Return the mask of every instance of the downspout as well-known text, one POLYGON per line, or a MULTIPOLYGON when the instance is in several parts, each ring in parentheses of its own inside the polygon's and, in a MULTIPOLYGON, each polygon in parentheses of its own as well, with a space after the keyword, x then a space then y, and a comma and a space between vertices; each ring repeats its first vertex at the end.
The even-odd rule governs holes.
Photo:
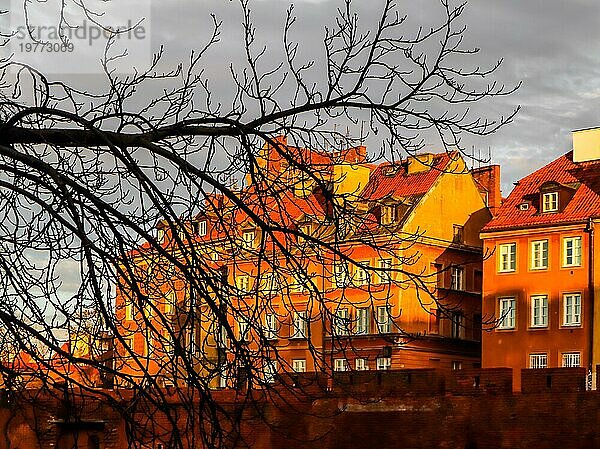
POLYGON ((588 281, 589 311, 590 316, 589 327, 589 337, 588 360, 588 372, 590 377, 588 380, 588 387, 590 390, 593 383, 591 378, 593 371, 594 339, 594 312, 595 314, 594 299, 594 223, 592 218, 590 217, 587 225, 584 231, 589 234, 588 243, 588 281))

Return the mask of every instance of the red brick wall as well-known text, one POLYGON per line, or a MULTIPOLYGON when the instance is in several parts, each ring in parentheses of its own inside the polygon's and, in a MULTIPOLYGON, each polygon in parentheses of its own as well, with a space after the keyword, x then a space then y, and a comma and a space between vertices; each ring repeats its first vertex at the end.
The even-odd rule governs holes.
MULTIPOLYGON (((522 373, 522 393, 512 393, 512 373, 508 369, 471 370, 444 372, 428 369, 391 372, 343 373, 330 382, 328 387, 308 398, 300 393, 302 387, 323 382, 322 376, 303 374, 296 387, 285 390, 279 398, 267 401, 261 391, 256 392, 258 408, 250 407, 241 412, 244 417, 236 447, 250 447, 260 449, 408 448, 413 449, 428 448, 545 448, 600 448, 600 393, 584 391, 585 369, 568 369, 526 370, 522 373)), ((60 417, 60 399, 42 393, 31 403, 3 399, 0 406, 0 448, 72 448, 73 435, 56 424, 60 417)), ((128 448, 127 431, 117 412, 106 405, 93 402, 82 408, 85 419, 105 421, 103 430, 81 430, 77 436, 78 447, 88 448, 88 436, 92 434, 101 438, 103 449, 128 448)), ((157 414, 151 426, 161 435, 141 437, 148 448, 156 449, 159 441, 168 448, 169 426, 165 416, 157 414)), ((231 409, 236 407, 236 391, 216 392, 222 404, 231 409)), ((173 403, 171 408, 180 412, 178 422, 183 430, 189 424, 176 396, 168 396, 173 403)), ((152 407, 141 406, 138 400, 135 404, 139 424, 143 423, 152 407)), ((116 402, 125 407, 128 400, 122 398, 116 402)))

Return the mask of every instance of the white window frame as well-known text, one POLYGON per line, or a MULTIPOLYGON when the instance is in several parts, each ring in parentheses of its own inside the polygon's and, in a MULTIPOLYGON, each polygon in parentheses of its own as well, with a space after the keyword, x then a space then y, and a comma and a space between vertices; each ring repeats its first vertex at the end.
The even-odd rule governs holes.
POLYGON ((531 305, 531 320, 530 327, 535 328, 548 328, 548 295, 533 295, 530 297, 531 305))
POLYGON ((566 353, 562 353, 562 367, 580 367, 581 365, 581 353, 579 352, 564 352, 566 353))
POLYGON ((248 275, 240 275, 236 276, 236 286, 240 293, 245 294, 250 292, 250 276, 248 275))
MULTIPOLYGON (((391 283, 392 279, 392 275, 391 271, 378 271, 377 276, 380 284, 384 284, 391 283)), ((392 258, 382 258, 377 261, 377 268, 381 269, 392 270, 393 262, 392 258)))
POLYGON ((338 358, 334 359, 334 371, 339 372, 348 371, 349 367, 347 359, 343 358, 338 358))
POLYGON ((387 305, 383 306, 377 306, 377 328, 379 333, 384 334, 391 333, 392 329, 392 319, 390 311, 390 307, 391 306, 387 305))
POLYGON ((249 339, 249 331, 250 325, 248 317, 244 316, 240 316, 240 317, 237 324, 238 324, 238 337, 239 341, 248 341, 249 339))
POLYGON ((573 237, 567 237, 563 238, 563 267, 576 267, 581 266, 582 258, 582 240, 580 236, 575 236, 573 237))
POLYGON ((369 307, 362 308, 356 308, 356 323, 355 334, 362 335, 366 335, 370 333, 370 313, 371 311, 369 307))
POLYGON ((275 340, 278 338, 277 331, 277 323, 278 325, 277 315, 274 313, 269 313, 265 315, 265 322, 264 335, 267 340, 275 340))
POLYGON ((266 360, 263 369, 263 376, 265 383, 271 383, 271 384, 275 382, 278 369, 278 362, 275 360, 266 360))
POLYGON ((549 263, 549 244, 547 238, 542 240, 531 241, 531 270, 537 270, 548 269, 549 263))
POLYGON ((132 320, 134 319, 133 314, 133 301, 129 298, 125 297, 127 298, 124 298, 125 310, 125 320, 132 320))
POLYGON ((578 291, 573 293, 567 293, 563 294, 563 326, 574 327, 581 326, 582 304, 582 295, 578 291))
POLYGON ((170 290, 165 293, 165 295, 164 312, 165 316, 170 316, 174 314, 175 307, 176 303, 176 297, 177 299, 176 293, 172 290, 170 290))
POLYGON ((547 192, 542 194, 542 212, 555 212, 559 210, 559 192, 547 192))
POLYGON ((338 308, 335 313, 334 317, 334 336, 345 336, 349 335, 350 321, 348 308, 338 308))
POLYGON ((500 244, 498 248, 499 254, 499 264, 498 271, 502 273, 508 272, 512 272, 516 271, 516 252, 517 244, 514 242, 510 243, 500 244))
POLYGON ((197 232, 198 236, 206 236, 207 232, 207 221, 205 220, 204 220, 196 222, 198 223, 197 228, 197 232))
POLYGON ((376 362, 377 370, 390 370, 391 368, 391 357, 377 357, 376 362))
POLYGON ((503 297, 498 299, 499 306, 498 307, 499 312, 498 316, 499 318, 498 329, 515 329, 516 319, 516 297, 503 297))
POLYGON ((302 339, 307 337, 307 322, 306 318, 307 314, 304 310, 299 312, 294 312, 293 318, 292 329, 292 334, 291 338, 302 339))
POLYGON ((333 269, 334 283, 337 288, 343 288, 349 285, 349 278, 348 267, 346 262, 338 261, 333 264, 333 269))
MULTIPOLYGON (((370 282, 370 274, 368 270, 359 266, 355 266, 353 281, 353 284, 358 287, 368 285, 370 282)), ((368 261, 364 261, 366 262, 361 262, 362 265, 366 266, 370 265, 368 261)))
POLYGON ((458 339, 465 339, 465 317, 463 311, 454 311, 450 313, 451 329, 451 337, 458 339))
POLYGON ((292 362, 292 370, 297 373, 302 373, 306 372, 306 359, 293 359, 292 362))
POLYGON ((356 359, 355 360, 355 370, 358 371, 365 371, 369 370, 369 368, 367 360, 363 358, 358 358, 356 359))
POLYGON ((244 231, 242 235, 242 244, 243 248, 248 249, 253 249, 255 245, 256 233, 256 232, 252 230, 253 231, 244 231))
POLYGON ((547 368, 547 353, 531 353, 529 356, 529 368, 532 369, 540 369, 547 368))
POLYGON ((463 266, 451 266, 451 289, 458 291, 465 291, 465 270, 463 266))

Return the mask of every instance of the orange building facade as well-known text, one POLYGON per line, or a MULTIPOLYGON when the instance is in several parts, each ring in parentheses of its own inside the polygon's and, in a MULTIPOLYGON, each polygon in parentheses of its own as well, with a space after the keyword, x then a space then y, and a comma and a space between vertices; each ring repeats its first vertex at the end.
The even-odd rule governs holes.
MULTIPOLYGON (((574 131, 574 150, 519 181, 492 221, 485 226, 481 235, 484 242, 484 268, 483 311, 484 331, 482 337, 482 367, 512 367, 515 374, 513 382, 515 389, 520 389, 519 368, 586 367, 592 375, 598 360, 598 345, 593 342, 599 338, 594 298, 598 298, 599 277, 597 273, 598 239, 594 234, 600 215, 600 151, 590 151, 590 144, 600 150, 600 132, 596 130, 574 131), (581 135, 590 142, 579 146, 581 135)), ((590 387, 594 376, 590 376, 590 387)))
MULTIPOLYGON (((364 147, 327 153, 288 146, 285 138, 278 138, 275 149, 267 144, 258 160, 264 178, 248 175, 247 186, 236 194, 250 207, 246 211, 221 196, 208 196, 203 211, 184 224, 176 239, 172 226, 160 235, 166 252, 174 240, 192 246, 204 261, 203 272, 212 271, 216 280, 204 293, 204 299, 213 298, 219 313, 197 294, 190 294, 186 281, 165 273, 152 276, 154 287, 143 293, 149 304, 134 300, 125 288, 117 288, 116 310, 125 340, 116 344, 121 360, 120 370, 134 374, 140 371, 169 383, 178 383, 174 358, 188 350, 211 387, 232 386, 243 370, 256 370, 255 377, 270 382, 278 372, 377 370, 430 367, 454 369, 480 366, 482 263, 482 242, 478 234, 491 217, 489 206, 499 206, 499 172, 497 166, 470 171, 458 153, 425 154, 396 163, 368 164, 364 147), (290 154, 311 167, 311 175, 300 173, 288 159, 290 154), (274 191, 269 184, 284 180, 275 198, 263 196, 274 191), (275 232, 256 225, 257 217, 271 225, 275 232), (240 353, 255 361, 240 368, 240 353), (198 324, 190 327, 190 300, 195 296, 192 317, 198 324), (288 157, 279 156, 284 147, 288 157)), ((142 272, 160 258, 142 247, 135 253, 142 272)))

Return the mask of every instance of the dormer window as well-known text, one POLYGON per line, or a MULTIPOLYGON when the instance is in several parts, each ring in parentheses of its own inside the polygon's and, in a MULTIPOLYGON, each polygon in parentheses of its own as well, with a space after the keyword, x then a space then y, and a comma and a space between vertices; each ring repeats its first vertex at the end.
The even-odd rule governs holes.
POLYGON ((255 232, 253 231, 245 231, 243 234, 243 240, 242 244, 245 249, 250 249, 254 248, 255 236, 255 232))
POLYGON ((549 192, 547 193, 543 193, 542 198, 542 212, 554 212, 558 211, 559 201, 559 192, 549 192))
POLYGON ((381 224, 384 225, 388 225, 392 224, 395 220, 395 207, 390 205, 385 205, 381 207, 381 224))
POLYGON ((204 219, 203 221, 199 221, 194 223, 194 228, 195 233, 199 236, 205 236, 207 233, 207 223, 204 219))

